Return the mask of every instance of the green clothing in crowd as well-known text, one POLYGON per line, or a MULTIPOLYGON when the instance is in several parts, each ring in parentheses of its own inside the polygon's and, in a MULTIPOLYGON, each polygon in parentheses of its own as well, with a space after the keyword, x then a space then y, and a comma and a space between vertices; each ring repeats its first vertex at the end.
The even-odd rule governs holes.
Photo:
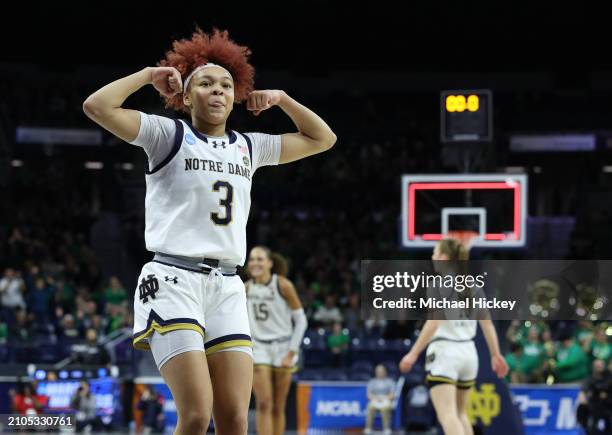
POLYGON ((590 356, 592 360, 599 359, 605 361, 607 367, 609 362, 612 357, 612 346, 609 342, 601 343, 594 340, 591 343, 590 356))
POLYGON ((327 339, 327 344, 330 349, 337 349, 335 348, 341 349, 347 346, 350 340, 348 335, 342 333, 337 335, 333 334, 329 335, 327 339))
POLYGON ((117 315, 119 316, 110 316, 109 321, 108 332, 109 334, 121 328, 124 322, 124 319, 122 315, 117 315))
POLYGON ((593 337, 593 333, 592 329, 584 328, 580 328, 579 326, 576 331, 575 336, 579 343, 581 343, 585 340, 589 340, 593 337))
POLYGON ((509 371, 505 378, 506 382, 511 382, 510 376, 512 372, 523 373, 522 362, 522 357, 517 357, 514 353, 510 353, 505 356, 505 359, 509 367, 509 371))
POLYGON ((532 342, 525 340, 522 344, 523 348, 522 365, 525 374, 529 375, 532 374, 543 367, 544 362, 546 358, 546 352, 543 344, 539 342, 532 342))
POLYGON ((574 342, 568 347, 560 346, 556 353, 556 366, 555 371, 557 382, 564 383, 579 381, 588 376, 589 372, 589 362, 587 356, 580 346, 575 342, 574 342))
POLYGON ((104 297, 107 303, 115 305, 119 305, 127 299, 127 295, 124 289, 119 289, 116 291, 109 287, 104 290, 104 297))

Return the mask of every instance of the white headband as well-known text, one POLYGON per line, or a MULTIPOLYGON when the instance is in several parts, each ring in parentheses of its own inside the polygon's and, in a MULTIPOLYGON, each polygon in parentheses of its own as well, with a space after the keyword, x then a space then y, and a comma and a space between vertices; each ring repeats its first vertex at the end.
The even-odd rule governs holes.
POLYGON ((218 67, 223 69, 232 77, 230 72, 225 68, 223 66, 219 65, 209 62, 210 63, 203 64, 194 69, 187 77, 184 82, 183 87, 183 93, 187 90, 189 83, 193 76, 199 71, 205 68, 212 67, 218 67))

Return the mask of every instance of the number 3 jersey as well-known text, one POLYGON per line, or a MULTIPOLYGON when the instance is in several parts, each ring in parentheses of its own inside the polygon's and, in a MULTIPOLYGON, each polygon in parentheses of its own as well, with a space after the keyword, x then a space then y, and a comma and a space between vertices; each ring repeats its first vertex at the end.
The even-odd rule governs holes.
POLYGON ((272 274, 270 281, 265 284, 259 284, 251 280, 246 283, 247 293, 247 302, 251 335, 253 339, 265 341, 288 339, 292 334, 293 327, 290 307, 285 299, 280 292, 277 274, 272 274))
POLYGON ((142 147, 148 155, 149 166, 146 171, 145 230, 146 249, 150 251, 189 257, 217 259, 233 265, 243 265, 246 255, 246 225, 250 208, 250 193, 253 174, 258 167, 278 164, 281 145, 281 136, 256 133, 241 133, 229 131, 222 137, 207 136, 196 130, 189 122, 140 113, 141 122, 137 138, 130 143, 142 147))

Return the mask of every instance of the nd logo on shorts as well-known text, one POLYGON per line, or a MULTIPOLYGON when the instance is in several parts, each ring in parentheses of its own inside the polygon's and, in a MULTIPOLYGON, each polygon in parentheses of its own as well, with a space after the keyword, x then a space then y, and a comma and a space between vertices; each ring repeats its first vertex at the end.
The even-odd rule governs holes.
POLYGON ((185 142, 190 145, 194 145, 196 143, 196 139, 195 138, 191 133, 187 133, 184 138, 185 142))
POLYGON ((139 286, 139 298, 143 304, 148 302, 150 297, 155 300, 155 294, 159 289, 159 282, 154 274, 150 274, 145 277, 143 277, 139 286))
POLYGON ((432 353, 426 357, 426 362, 427 364, 432 363, 435 359, 436 356, 435 353, 432 353))

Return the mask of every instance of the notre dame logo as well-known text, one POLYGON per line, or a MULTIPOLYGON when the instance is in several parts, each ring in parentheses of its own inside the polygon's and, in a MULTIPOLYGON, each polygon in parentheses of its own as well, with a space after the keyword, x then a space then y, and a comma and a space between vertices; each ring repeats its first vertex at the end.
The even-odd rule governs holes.
POLYGON ((150 297, 155 299, 155 294, 159 289, 159 283, 157 279, 154 274, 149 274, 146 278, 142 278, 141 282, 139 286, 139 298, 143 303, 147 303, 150 297))
POLYGON ((248 157, 244 156, 243 159, 243 163, 244 161, 245 166, 249 166, 250 162, 248 157))
POLYGON ((485 426, 490 426, 494 417, 499 416, 501 401, 499 394, 495 390, 495 384, 484 383, 480 385, 480 391, 476 389, 473 389, 470 395, 467 413, 472 423, 475 424, 477 419, 480 419, 485 426))
POLYGON ((427 355, 426 360, 426 364, 428 364, 432 363, 435 359, 436 356, 435 353, 430 353, 432 354, 427 355))

